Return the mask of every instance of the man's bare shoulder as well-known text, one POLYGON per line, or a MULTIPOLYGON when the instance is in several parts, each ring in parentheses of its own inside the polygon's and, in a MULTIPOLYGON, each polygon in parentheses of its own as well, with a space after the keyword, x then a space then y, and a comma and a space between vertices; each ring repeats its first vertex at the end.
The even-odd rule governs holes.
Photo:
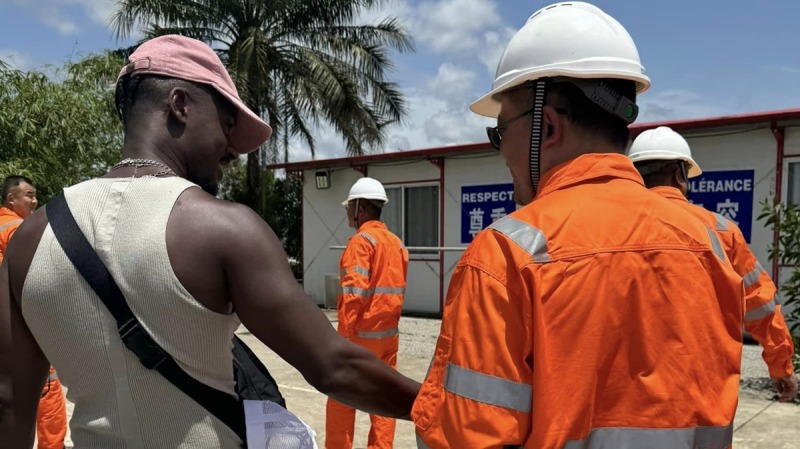
POLYGON ((244 225, 251 220, 260 221, 260 217, 250 208, 241 204, 219 199, 213 196, 199 188, 188 188, 180 195, 175 204, 170 218, 189 219, 199 226, 206 227, 216 231, 223 230, 227 227, 236 227, 244 225))
POLYGON ((36 211, 24 220, 24 222, 19 226, 10 242, 4 259, 9 259, 9 278, 14 298, 19 301, 25 278, 42 236, 48 224, 46 206, 36 211))
POLYGON ((211 246, 217 246, 223 249, 235 242, 246 244, 260 238, 270 231, 268 226, 260 216, 247 206, 219 199, 198 188, 189 188, 181 194, 174 206, 170 216, 168 228, 169 234, 180 235, 195 242, 204 242, 211 246))

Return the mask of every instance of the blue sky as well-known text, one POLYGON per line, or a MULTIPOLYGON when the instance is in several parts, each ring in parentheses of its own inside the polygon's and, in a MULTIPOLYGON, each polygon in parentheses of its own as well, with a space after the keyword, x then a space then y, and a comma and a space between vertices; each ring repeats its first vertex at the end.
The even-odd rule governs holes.
MULTIPOLYGON (((600 0, 593 2, 622 23, 633 37, 653 86, 639 98, 641 109, 640 121, 690 118, 800 107, 800 28, 795 24, 800 14, 800 2, 789 0, 702 0, 698 1, 600 0)), ((390 15, 398 16, 416 39, 417 53, 397 56, 394 78, 404 89, 412 112, 406 125, 391 130, 387 151, 485 141, 484 126, 492 122, 469 113, 468 104, 490 87, 497 60, 509 38, 534 11, 551 2, 511 0, 390 0, 380 10, 363 13, 362 22, 390 15)), ((46 64, 59 65, 69 58, 130 43, 116 41, 107 23, 115 7, 116 0, 0 0, 0 58, 23 69, 37 68, 46 64)), ((318 158, 343 156, 342 143, 336 135, 324 127, 318 130, 318 158)), ((298 143, 293 160, 307 160, 311 155, 298 143)))

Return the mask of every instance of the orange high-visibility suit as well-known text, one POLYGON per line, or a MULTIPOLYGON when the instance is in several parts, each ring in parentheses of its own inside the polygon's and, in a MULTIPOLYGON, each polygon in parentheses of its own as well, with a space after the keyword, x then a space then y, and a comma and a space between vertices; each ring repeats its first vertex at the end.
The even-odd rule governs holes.
POLYGON ((743 279, 746 293, 745 304, 745 328, 763 348, 762 356, 767 365, 771 377, 780 378, 793 374, 792 358, 794 351, 792 339, 782 313, 776 286, 750 249, 742 233, 736 224, 718 214, 689 202, 677 188, 665 187, 653 187, 651 190, 672 201, 717 231, 724 249, 734 269, 743 279))
MULTIPOLYGON (((37 436, 39 449, 63 449, 67 430, 66 406, 63 391, 55 371, 51 366, 48 381, 44 387, 37 414, 37 436)), ((0 262, 1 264, 11 238, 22 223, 23 219, 13 211, 5 207, 0 207, 0 262)))
POLYGON ((37 436, 38 440, 37 449, 63 449, 66 435, 67 427, 66 405, 63 391, 55 369, 51 366, 48 381, 45 385, 39 404, 37 415, 37 436))
POLYGON ((10 209, 6 207, 0 207, 0 263, 1 263, 11 238, 17 229, 21 224, 23 220, 20 216, 10 209))
POLYGON ((412 411, 419 448, 498 449, 506 446, 533 449, 578 449, 614 448, 727 449, 732 441, 732 424, 738 400, 744 296, 742 280, 731 267, 713 231, 669 201, 647 190, 631 162, 623 154, 588 154, 545 172, 535 201, 481 231, 459 261, 448 290, 442 324, 432 364, 412 411))
MULTIPOLYGON (((366 348, 389 365, 396 369, 399 338, 398 328, 406 284, 408 253, 399 238, 390 232, 384 223, 375 220, 364 223, 350 240, 340 260, 341 283, 343 292, 338 299, 338 332, 349 340, 366 348)), ((356 410, 328 398, 326 414, 326 449, 352 449, 356 410)), ((395 430, 395 420, 370 414, 371 426, 368 438, 368 449, 392 448, 395 430)))

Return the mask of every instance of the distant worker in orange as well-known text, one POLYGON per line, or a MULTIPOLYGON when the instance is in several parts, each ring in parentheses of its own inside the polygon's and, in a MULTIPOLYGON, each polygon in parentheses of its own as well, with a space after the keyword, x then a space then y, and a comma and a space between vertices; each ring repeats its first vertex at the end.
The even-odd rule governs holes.
MULTIPOLYGON (((38 204, 35 187, 30 179, 23 176, 13 175, 7 177, 3 182, 1 191, 2 199, 2 207, 0 207, 0 264, 12 237, 24 219, 28 217, 36 208, 38 204)), ((44 388, 38 408, 36 424, 39 449, 63 449, 67 430, 67 423, 66 408, 63 390, 55 370, 51 366, 49 376, 44 388)))
POLYGON ((682 136, 668 127, 664 126, 642 132, 634 141, 628 155, 642 176, 646 187, 673 202, 717 231, 724 249, 736 272, 743 278, 746 291, 744 327, 763 348, 762 356, 767 365, 774 386, 778 393, 780 401, 790 402, 797 396, 798 384, 792 362, 794 351, 792 339, 783 316, 776 286, 750 249, 741 231, 735 223, 721 215, 687 201, 689 179, 703 174, 701 168, 693 159, 689 145, 682 136))
MULTIPOLYGON (((408 261, 408 252, 398 237, 392 233, 380 219, 383 207, 388 201, 383 185, 375 179, 366 177, 359 179, 352 187, 344 203, 350 227, 358 231, 351 237, 340 261, 340 268, 342 291, 338 299, 338 332, 349 340, 366 348, 390 366, 396 369, 399 338, 398 328, 406 284, 408 261)), ((329 398, 326 413, 326 449, 352 449, 356 410, 329 398)), ((368 438, 368 449, 383 449, 392 448, 395 431, 395 419, 370 414, 371 426, 368 438)))
POLYGON ((636 96, 650 86, 631 36, 617 21, 592 4, 565 1, 536 11, 512 38, 502 56, 491 91, 470 107, 477 114, 497 118, 498 125, 487 129, 490 142, 507 163, 513 180, 515 199, 524 206, 477 235, 456 266, 447 292, 442 324, 432 364, 411 412, 420 449, 499 449, 509 447, 532 449, 620 448, 725 449, 731 446, 738 392, 744 307, 742 280, 731 267, 714 232, 673 203, 647 190, 625 151, 630 138, 628 127, 637 117, 636 96))

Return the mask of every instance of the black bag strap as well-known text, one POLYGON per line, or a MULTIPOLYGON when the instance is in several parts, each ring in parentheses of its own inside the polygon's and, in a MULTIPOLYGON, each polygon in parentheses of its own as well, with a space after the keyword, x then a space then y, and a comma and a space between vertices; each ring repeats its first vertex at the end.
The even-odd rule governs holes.
POLYGON ((279 389, 277 383, 268 370, 252 351, 238 336, 234 335, 233 342, 233 350, 235 373, 237 384, 237 391, 242 399, 263 400, 267 400, 286 408, 286 402, 279 389), (243 385, 239 384, 240 380, 243 385))
POLYGON ((77 224, 62 193, 58 195, 46 204, 46 213, 51 227, 60 245, 72 263, 99 297, 116 320, 119 334, 126 347, 133 352, 147 369, 155 369, 170 382, 228 426, 246 443, 246 436, 243 406, 238 399, 226 393, 206 385, 192 377, 179 366, 170 354, 158 345, 140 324, 129 307, 122 293, 110 273, 77 224))

